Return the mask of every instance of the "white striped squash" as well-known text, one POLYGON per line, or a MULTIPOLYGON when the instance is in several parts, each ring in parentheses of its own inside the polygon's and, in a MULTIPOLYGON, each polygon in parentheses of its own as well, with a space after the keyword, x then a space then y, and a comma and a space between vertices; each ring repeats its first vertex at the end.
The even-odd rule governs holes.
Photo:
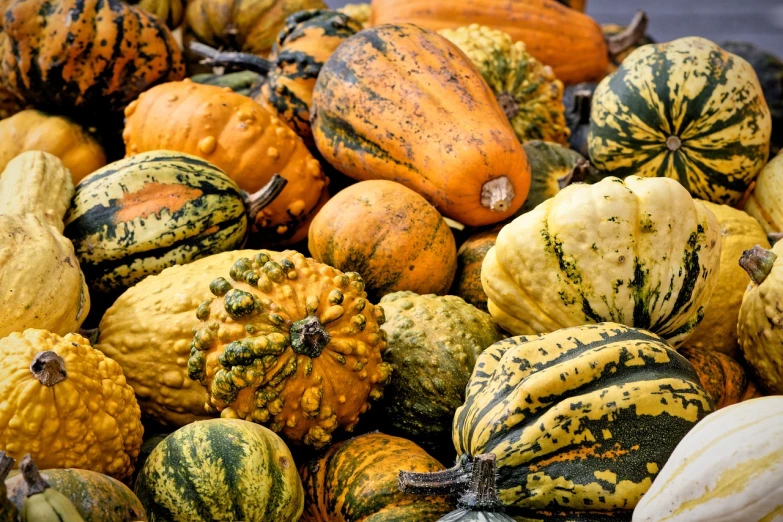
POLYGON ((751 400, 724 408, 708 416, 693 428, 680 443, 634 511, 632 522, 783 522, 783 396, 770 396, 751 400))

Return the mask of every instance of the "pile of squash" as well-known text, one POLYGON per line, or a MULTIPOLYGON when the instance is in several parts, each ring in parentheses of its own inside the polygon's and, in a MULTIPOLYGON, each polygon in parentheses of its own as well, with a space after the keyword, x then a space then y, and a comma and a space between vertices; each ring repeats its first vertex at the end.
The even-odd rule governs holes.
POLYGON ((783 141, 783 61, 748 44, 691 37, 656 44, 646 33, 647 16, 640 12, 627 27, 597 25, 580 0, 377 0, 330 11, 321 0, 12 0, 0 6, 0 312, 0 522, 241 520, 290 522, 471 521, 783 521, 780 498, 783 469, 783 205, 783 141))

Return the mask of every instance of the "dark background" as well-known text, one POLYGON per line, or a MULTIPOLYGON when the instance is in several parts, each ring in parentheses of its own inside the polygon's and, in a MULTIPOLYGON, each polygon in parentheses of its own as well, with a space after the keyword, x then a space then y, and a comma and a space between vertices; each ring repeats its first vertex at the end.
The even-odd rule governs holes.
MULTIPOLYGON (((717 42, 732 40, 749 41, 779 56, 783 56, 783 0, 588 0, 588 13, 601 23, 614 23, 625 24, 630 21, 637 9, 644 9, 650 17, 648 32, 652 37, 661 42, 687 36, 701 36, 717 42)), ((349 3, 357 3, 361 0, 325 0, 330 7, 337 7, 349 3)), ((459 2, 461 0, 430 0, 434 2, 443 1, 459 2)))

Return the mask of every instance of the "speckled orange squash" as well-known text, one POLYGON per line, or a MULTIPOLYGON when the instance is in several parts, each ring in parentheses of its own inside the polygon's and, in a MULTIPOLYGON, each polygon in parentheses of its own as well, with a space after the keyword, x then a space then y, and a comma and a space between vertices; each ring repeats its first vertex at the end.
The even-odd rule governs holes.
POLYGON ((725 354, 712 350, 685 346, 679 348, 678 352, 689 360, 695 369, 703 387, 713 400, 716 410, 745 400, 762 396, 760 392, 739 363, 725 354))
POLYGON ((452 293, 461 297, 467 302, 484 311, 488 311, 487 304, 488 297, 484 291, 481 282, 481 270, 483 261, 489 249, 495 245, 500 228, 499 226, 491 230, 479 233, 470 237, 460 246, 457 259, 457 268, 452 293))
POLYGON ((407 290, 422 294, 445 294, 451 285, 456 268, 456 247, 452 232, 436 209, 421 196, 401 184, 384 180, 372 180, 358 183, 343 190, 328 202, 315 218, 309 232, 309 250, 316 260, 346 272, 359 272, 372 299, 395 291, 407 290))

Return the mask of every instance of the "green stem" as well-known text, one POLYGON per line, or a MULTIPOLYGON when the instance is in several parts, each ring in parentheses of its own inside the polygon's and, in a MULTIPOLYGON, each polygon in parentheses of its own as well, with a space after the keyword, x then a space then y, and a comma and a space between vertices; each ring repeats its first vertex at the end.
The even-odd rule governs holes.
POLYGON ((760 246, 756 245, 752 249, 744 251, 739 261, 740 266, 747 272, 753 282, 758 285, 764 282, 771 271, 778 256, 773 252, 765 249, 760 246))

